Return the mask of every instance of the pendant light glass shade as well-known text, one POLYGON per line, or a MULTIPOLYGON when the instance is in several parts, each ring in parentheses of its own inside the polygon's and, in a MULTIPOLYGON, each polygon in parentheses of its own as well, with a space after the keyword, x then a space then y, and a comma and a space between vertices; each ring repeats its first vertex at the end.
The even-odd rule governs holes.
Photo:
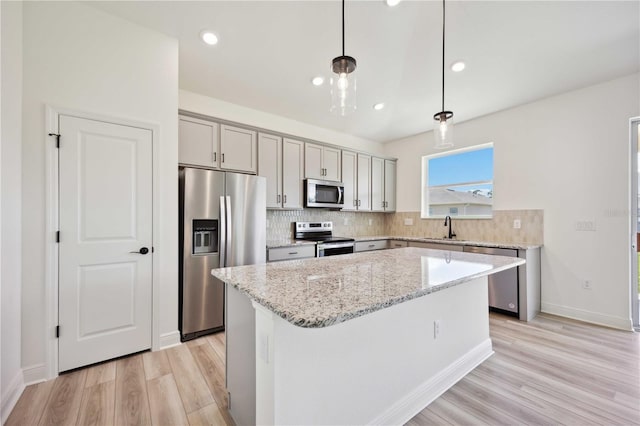
POLYGON ((355 58, 345 55, 345 0, 342 0, 342 55, 333 59, 330 68, 333 74, 330 80, 331 94, 331 103, 330 112, 344 116, 356 110, 356 77, 354 73, 357 66, 355 58))
POLYGON ((434 115, 435 122, 434 125, 435 149, 441 149, 453 147, 454 126, 453 119, 453 113, 450 111, 443 111, 434 115))
POLYGON ((332 60, 331 70, 333 74, 330 80, 331 92, 331 103, 330 112, 335 113, 339 115, 344 116, 356 110, 356 77, 354 72, 356 68, 356 60, 348 56, 340 56, 332 60))
POLYGON ((435 124, 434 129, 435 149, 443 149, 453 147, 453 112, 449 111, 445 111, 444 107, 445 93, 445 0, 443 0, 442 5, 443 18, 442 21, 442 110, 434 115, 435 124))

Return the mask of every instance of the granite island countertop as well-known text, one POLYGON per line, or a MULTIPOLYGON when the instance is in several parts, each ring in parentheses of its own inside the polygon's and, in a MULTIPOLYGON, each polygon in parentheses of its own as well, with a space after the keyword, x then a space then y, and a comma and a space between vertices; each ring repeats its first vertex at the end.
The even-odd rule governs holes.
POLYGON ((345 255, 215 269, 211 272, 213 276, 236 288, 253 300, 296 326, 312 328, 326 327, 368 314, 391 306, 526 263, 523 259, 518 258, 407 247, 403 248, 350 254, 345 255))

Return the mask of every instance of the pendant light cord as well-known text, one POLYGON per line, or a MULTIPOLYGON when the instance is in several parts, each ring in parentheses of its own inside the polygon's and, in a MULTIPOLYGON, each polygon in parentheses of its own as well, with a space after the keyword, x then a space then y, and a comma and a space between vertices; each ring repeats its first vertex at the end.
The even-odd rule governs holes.
POLYGON ((443 14, 442 37, 442 107, 441 111, 444 111, 445 84, 445 0, 443 0, 442 11, 443 9, 443 14))
POLYGON ((342 56, 345 56, 345 0, 342 0, 342 56))

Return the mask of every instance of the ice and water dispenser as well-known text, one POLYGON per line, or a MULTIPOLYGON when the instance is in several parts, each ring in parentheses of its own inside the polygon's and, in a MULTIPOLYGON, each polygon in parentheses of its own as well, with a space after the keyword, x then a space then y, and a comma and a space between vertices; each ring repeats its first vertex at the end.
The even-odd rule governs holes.
POLYGON ((204 255, 218 252, 218 220, 208 219, 203 219, 199 220, 193 220, 193 255, 204 255))

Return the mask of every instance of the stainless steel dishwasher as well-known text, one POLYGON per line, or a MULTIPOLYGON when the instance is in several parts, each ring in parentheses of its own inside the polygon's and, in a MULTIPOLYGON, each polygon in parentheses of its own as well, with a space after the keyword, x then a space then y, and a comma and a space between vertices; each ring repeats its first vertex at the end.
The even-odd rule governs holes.
MULTIPOLYGON (((518 268, 513 268, 493 274, 488 277, 489 305, 489 309, 499 312, 515 316, 519 316, 519 283, 518 268)), ((467 252, 502 256, 513 257, 518 257, 518 250, 511 249, 471 246, 464 246, 464 251, 467 252)))

